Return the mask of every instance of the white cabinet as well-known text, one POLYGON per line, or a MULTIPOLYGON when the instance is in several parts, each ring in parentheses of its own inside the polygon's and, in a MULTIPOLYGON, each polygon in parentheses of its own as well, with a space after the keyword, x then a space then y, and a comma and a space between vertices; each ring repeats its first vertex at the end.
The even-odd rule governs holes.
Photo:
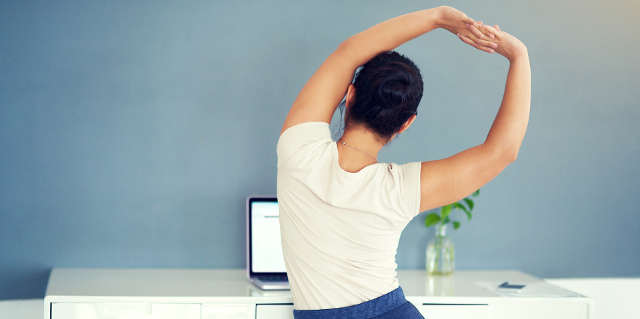
POLYGON ((262 305, 258 304, 256 307, 256 319, 293 319, 293 305, 262 305))
POLYGON ((487 305, 452 304, 419 304, 415 306, 425 318, 432 319, 489 319, 489 306, 487 305))
POLYGON ((52 303, 51 308, 51 319, 114 319, 137 318, 151 318, 151 304, 145 303, 91 303, 69 302, 64 302, 60 303, 52 303))
POLYGON ((254 318, 255 309, 253 304, 203 304, 202 307, 201 319, 250 319, 254 318))
MULTIPOLYGON (((293 319, 293 305, 290 291, 264 291, 257 288, 248 281, 244 269, 120 269, 54 268, 50 276, 44 301, 44 319, 293 319)), ((592 319, 592 299, 550 284, 538 278, 513 270, 456 271, 453 275, 444 277, 429 277, 424 270, 398 270, 398 277, 405 296, 428 319, 501 319, 505 318, 534 319, 592 319), (518 295, 505 293, 494 289, 504 282, 525 284, 530 289, 518 295)))
POLYGON ((200 319, 201 305, 199 304, 191 304, 169 303, 154 303, 151 308, 152 312, 151 319, 200 319))
POLYGON ((108 303, 104 302, 92 303, 68 302, 54 303, 51 306, 51 319, 173 319, 177 318, 184 319, 200 319, 200 304, 188 304, 166 303, 153 304, 151 303, 135 303, 131 302, 123 303, 108 303))
POLYGON ((501 302, 496 304, 492 312, 492 317, 502 318, 511 314, 518 313, 518 319, 562 318, 593 318, 589 311, 590 305, 576 300, 563 301, 546 298, 541 300, 514 300, 510 302, 501 302))

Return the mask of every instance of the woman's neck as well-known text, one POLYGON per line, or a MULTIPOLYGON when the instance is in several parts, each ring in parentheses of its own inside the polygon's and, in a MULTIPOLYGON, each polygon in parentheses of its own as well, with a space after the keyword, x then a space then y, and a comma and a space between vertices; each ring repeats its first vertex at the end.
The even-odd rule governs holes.
POLYGON ((354 126, 345 131, 343 135, 338 141, 339 148, 341 157, 340 158, 341 166, 351 169, 358 170, 363 167, 377 162, 378 153, 384 145, 373 132, 360 126, 354 126), (346 142, 346 146, 341 143, 346 142))

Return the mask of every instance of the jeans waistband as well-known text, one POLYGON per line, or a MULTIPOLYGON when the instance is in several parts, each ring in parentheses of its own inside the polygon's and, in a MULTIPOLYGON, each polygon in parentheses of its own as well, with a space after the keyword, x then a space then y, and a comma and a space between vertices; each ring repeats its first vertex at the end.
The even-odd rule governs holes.
POLYGON ((294 318, 297 319, 315 319, 319 318, 328 319, 333 319, 368 318, 377 316, 389 311, 407 302, 402 289, 399 285, 397 288, 379 297, 354 305, 336 308, 311 310, 293 310, 294 318))

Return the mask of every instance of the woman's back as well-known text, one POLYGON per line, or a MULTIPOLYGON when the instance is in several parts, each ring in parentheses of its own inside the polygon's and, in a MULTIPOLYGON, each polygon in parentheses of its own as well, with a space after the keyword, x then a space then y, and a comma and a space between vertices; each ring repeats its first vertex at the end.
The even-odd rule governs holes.
POLYGON ((337 318, 425 318, 405 297, 396 277, 395 254, 400 234, 408 221, 420 212, 456 202, 475 191, 494 178, 516 158, 527 127, 530 104, 530 68, 526 46, 516 38, 501 30, 477 22, 455 8, 443 6, 409 13, 384 21, 348 38, 328 57, 306 83, 294 101, 283 125, 278 143, 278 193, 283 251, 290 280, 296 319, 337 318), (413 124, 416 118, 424 84, 419 68, 407 57, 391 50, 403 43, 439 27, 456 34, 464 42, 486 52, 496 52, 508 59, 510 66, 501 107, 484 142, 443 159, 398 165, 393 163, 377 163, 377 154, 381 148, 413 124), (329 126, 336 108, 343 100, 345 105, 344 133, 340 140, 340 157, 337 144, 330 139, 329 126), (339 162, 346 163, 349 170, 363 168, 354 173, 343 170, 339 162))
POLYGON ((400 165, 393 163, 377 163, 367 166, 355 173, 345 171, 338 163, 338 151, 336 143, 332 140, 328 122, 306 122, 291 127, 281 135, 277 145, 278 163, 277 192, 279 204, 283 251, 294 303, 296 309, 321 309, 342 307, 373 299, 398 288, 395 257, 400 234, 406 225, 419 211, 420 189, 420 161, 400 165))

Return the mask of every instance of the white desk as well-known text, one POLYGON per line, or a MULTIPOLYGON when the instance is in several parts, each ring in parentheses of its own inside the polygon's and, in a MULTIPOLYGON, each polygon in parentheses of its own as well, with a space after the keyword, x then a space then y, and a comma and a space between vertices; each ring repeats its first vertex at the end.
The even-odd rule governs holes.
MULTIPOLYGON (((192 319, 235 318, 252 319, 293 318, 290 291, 262 291, 247 281, 245 269, 87 269, 57 268, 52 270, 44 301, 44 319, 53 319, 177 318, 192 319)), ((556 318, 591 318, 593 303, 590 298, 549 283, 541 279, 514 270, 484 271, 469 271, 459 270, 449 277, 429 277, 424 270, 398 270, 398 276, 406 298, 417 306, 421 313, 428 319, 493 318, 551 319, 556 318), (513 290, 499 291, 494 288, 504 281, 514 284, 526 284, 518 296, 511 296, 513 290)))

